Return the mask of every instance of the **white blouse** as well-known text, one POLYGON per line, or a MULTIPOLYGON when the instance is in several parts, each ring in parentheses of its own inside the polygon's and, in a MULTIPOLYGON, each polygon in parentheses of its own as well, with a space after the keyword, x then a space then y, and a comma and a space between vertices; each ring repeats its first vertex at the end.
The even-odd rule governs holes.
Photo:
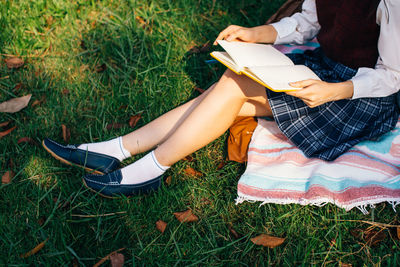
MULTIPOLYGON (((380 32, 378 44, 379 57, 374 69, 363 67, 359 68, 355 76, 351 79, 353 83, 354 87, 353 99, 365 97, 380 97, 390 95, 400 90, 400 0, 382 0, 379 5, 377 11, 377 24, 380 25, 380 32)), ((278 34, 275 44, 283 44, 287 43, 302 44, 316 36, 320 29, 317 16, 315 0, 305 0, 303 4, 302 11, 271 25, 277 30, 278 34)))

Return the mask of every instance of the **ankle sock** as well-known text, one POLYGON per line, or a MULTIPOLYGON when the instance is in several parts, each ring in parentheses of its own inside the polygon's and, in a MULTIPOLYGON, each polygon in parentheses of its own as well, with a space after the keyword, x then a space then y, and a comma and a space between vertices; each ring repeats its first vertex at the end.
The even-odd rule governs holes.
POLYGON ((170 166, 164 166, 159 163, 155 156, 154 151, 152 151, 144 156, 144 157, 129 165, 121 169, 122 177, 121 184, 135 184, 142 183, 155 178, 163 174, 170 166))
POLYGON ((121 161, 127 158, 131 157, 131 155, 129 151, 124 148, 122 140, 122 136, 105 142, 92 143, 82 144, 78 146, 79 149, 86 150, 92 152, 100 153, 114 157, 121 161))

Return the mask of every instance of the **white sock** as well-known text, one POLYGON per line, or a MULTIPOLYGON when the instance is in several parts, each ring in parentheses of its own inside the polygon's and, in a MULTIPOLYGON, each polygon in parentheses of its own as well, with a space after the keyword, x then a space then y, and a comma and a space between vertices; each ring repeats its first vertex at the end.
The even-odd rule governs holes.
POLYGON ((122 179, 121 184, 135 184, 142 183, 157 177, 163 174, 170 166, 164 166, 159 163, 154 154, 154 151, 152 151, 144 156, 144 157, 129 165, 121 169, 122 175, 122 179))
POLYGON ((111 156, 116 158, 121 161, 127 158, 131 157, 131 155, 129 151, 124 148, 122 141, 122 137, 119 137, 108 141, 95 143, 81 144, 81 145, 77 147, 80 149, 103 154, 111 156))

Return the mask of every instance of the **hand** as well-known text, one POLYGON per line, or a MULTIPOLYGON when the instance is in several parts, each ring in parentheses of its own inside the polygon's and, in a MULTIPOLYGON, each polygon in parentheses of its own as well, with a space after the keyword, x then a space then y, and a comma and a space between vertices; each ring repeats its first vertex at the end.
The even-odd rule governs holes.
POLYGON ((301 88, 303 88, 295 91, 289 91, 285 93, 300 98, 307 105, 312 108, 323 104, 327 102, 340 100, 343 99, 348 99, 352 97, 354 88, 353 83, 349 81, 338 83, 330 83, 318 80, 308 79, 310 80, 306 80, 290 83, 291 86, 301 88))
POLYGON ((243 27, 235 25, 230 25, 220 33, 214 42, 214 45, 217 45, 217 40, 235 41, 250 42, 254 43, 258 42, 265 43, 272 43, 276 40, 277 33, 274 27, 269 25, 264 25, 256 27, 250 28, 243 27))

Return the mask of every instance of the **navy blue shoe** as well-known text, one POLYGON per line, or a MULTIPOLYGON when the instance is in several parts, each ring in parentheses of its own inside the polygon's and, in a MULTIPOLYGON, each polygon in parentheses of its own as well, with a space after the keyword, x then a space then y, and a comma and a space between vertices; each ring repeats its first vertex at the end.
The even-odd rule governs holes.
POLYGON ((92 152, 77 148, 78 145, 68 145, 64 146, 52 140, 45 138, 42 143, 43 146, 52 156, 66 164, 82 167, 89 171, 101 174, 112 172, 120 167, 120 162, 117 158, 113 157, 103 154, 92 152))
POLYGON ((157 177, 153 179, 142 183, 134 184, 120 184, 122 179, 122 175, 121 170, 116 170, 116 171, 103 175, 88 174, 83 177, 83 182, 86 187, 104 197, 111 198, 115 197, 119 195, 123 195, 128 197, 157 190, 161 185, 162 179, 162 175, 157 177))

